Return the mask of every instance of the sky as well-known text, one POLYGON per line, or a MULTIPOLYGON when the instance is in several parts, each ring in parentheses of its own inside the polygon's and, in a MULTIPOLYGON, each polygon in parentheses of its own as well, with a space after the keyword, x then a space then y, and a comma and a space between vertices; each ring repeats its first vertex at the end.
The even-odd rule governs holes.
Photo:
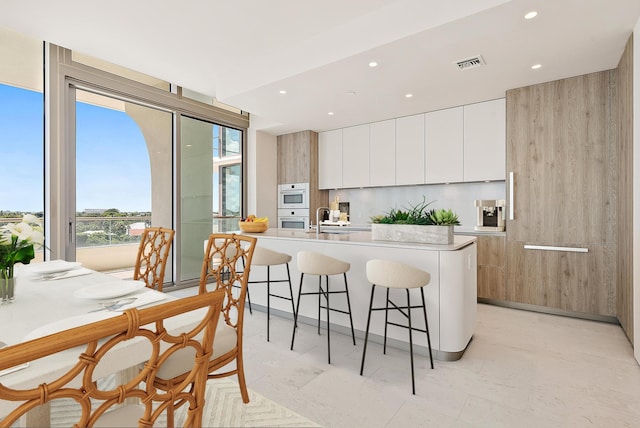
MULTIPOLYGON (((136 123, 126 113, 89 104, 77 103, 77 133, 76 138, 77 210, 117 208, 121 211, 151 211, 151 182, 149 158, 145 141, 136 123)), ((30 212, 43 210, 43 157, 43 97, 41 93, 0 84, 0 194, 0 210, 30 212)))

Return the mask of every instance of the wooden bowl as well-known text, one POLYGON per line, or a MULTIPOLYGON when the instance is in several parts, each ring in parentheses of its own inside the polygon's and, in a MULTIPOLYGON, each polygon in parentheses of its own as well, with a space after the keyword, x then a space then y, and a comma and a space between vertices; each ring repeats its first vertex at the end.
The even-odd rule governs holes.
POLYGON ((269 226, 269 222, 255 222, 239 221, 238 223, 241 231, 248 233, 261 233, 267 230, 269 226))

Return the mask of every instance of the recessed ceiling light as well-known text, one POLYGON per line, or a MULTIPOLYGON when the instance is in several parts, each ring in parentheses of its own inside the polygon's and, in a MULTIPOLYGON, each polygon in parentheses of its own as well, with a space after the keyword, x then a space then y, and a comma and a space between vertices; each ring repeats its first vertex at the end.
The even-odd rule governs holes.
POLYGON ((540 67, 541 69, 541 64, 534 64, 536 65, 532 65, 531 68, 535 70, 539 69, 540 67))
POLYGON ((405 94, 406 99, 407 98, 409 98, 413 97, 413 94, 412 93, 409 93, 405 94))
POLYGON ((537 12, 535 11, 531 11, 524 15, 524 18, 528 20, 531 19, 535 18, 537 16, 537 12))
POLYGON ((328 115, 334 115, 334 112, 328 112, 328 115))
POLYGON ((368 64, 370 68, 371 66, 372 68, 377 66, 378 64, 377 62, 373 61, 368 64))
POLYGON ((280 90, 279 93, 281 94, 285 94, 288 92, 285 90, 280 90))

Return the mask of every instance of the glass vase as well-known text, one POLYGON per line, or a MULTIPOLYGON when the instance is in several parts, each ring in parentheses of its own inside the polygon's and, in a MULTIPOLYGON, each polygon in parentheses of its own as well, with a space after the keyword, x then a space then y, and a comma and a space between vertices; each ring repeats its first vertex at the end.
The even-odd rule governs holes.
POLYGON ((0 286, 1 304, 5 304, 13 302, 15 295, 15 284, 16 280, 13 276, 13 269, 8 269, 4 271, 0 271, 0 286))

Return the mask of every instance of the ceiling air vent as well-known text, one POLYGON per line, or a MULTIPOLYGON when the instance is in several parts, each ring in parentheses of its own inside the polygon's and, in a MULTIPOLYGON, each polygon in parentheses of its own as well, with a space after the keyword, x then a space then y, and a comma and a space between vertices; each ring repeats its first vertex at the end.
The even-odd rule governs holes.
POLYGON ((485 65, 485 62, 481 55, 477 55, 472 57, 456 61, 455 63, 459 69, 463 71, 468 69, 475 68, 485 65))

